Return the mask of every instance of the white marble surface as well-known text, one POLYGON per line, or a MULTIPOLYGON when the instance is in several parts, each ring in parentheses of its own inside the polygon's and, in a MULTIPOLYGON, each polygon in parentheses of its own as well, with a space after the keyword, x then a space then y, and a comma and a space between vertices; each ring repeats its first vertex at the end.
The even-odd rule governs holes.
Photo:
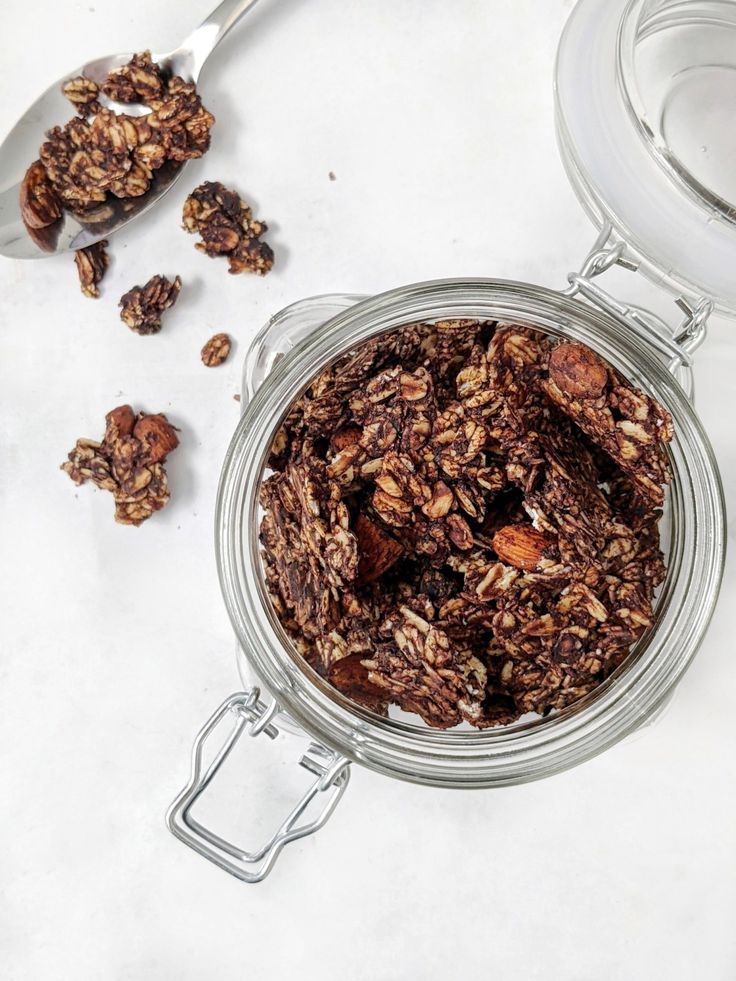
MULTIPOLYGON (((113 265, 97 302, 80 297, 70 257, 28 264, 0 261, 0 639, 0 733, 4 777, 0 799, 0 973, 6 981, 259 977, 376 981, 473 977, 613 981, 632 978, 729 981, 736 976, 736 827, 733 617, 736 581, 730 559, 720 607, 701 654, 659 723, 585 766, 542 783, 497 792, 455 793, 406 786, 358 769, 338 814, 321 834, 289 847, 272 877, 259 887, 244 886, 185 849, 164 829, 163 811, 184 780, 192 734, 223 696, 237 688, 233 638, 220 597, 211 542, 217 472, 239 411, 233 398, 247 341, 268 315, 294 299, 325 291, 376 291, 419 279, 450 275, 501 275, 558 285, 587 249, 593 233, 565 180, 554 143, 551 82, 555 46, 571 0, 371 0, 265 0, 227 41, 202 86, 218 119, 214 147, 155 212, 112 242, 113 265), (105 410, 125 399, 150 411, 165 410, 182 429, 182 448, 171 462, 173 505, 140 530, 113 525, 109 499, 87 487, 76 490, 56 468, 77 435, 98 433, 105 410), (235 278, 197 253, 177 225, 185 190, 206 177, 236 184, 271 224, 278 266, 268 279, 235 278), (124 289, 156 272, 181 273, 186 287, 159 336, 140 339, 120 325, 115 302, 124 289), (214 330, 227 330, 238 340, 233 358, 217 372, 199 366, 199 347, 214 330)), ((170 47, 209 11, 207 0, 4 1, 0 67, 0 131, 4 133, 25 104, 69 67, 107 51, 170 47)), ((700 411, 717 449, 730 501, 736 488, 736 460, 732 430, 736 367, 736 328, 717 321, 697 360, 700 411)), ((227 774, 252 794, 231 793, 233 827, 281 800, 285 766, 239 759, 227 774)), ((632 298, 650 292, 631 277, 622 281, 632 298)))

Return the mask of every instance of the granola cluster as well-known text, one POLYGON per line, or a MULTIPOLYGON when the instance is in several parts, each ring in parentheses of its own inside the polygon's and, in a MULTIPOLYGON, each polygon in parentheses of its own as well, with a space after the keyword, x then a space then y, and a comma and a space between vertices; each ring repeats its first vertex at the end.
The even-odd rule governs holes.
POLYGON ((74 256, 79 278, 81 291, 85 296, 96 299, 99 295, 98 286, 104 276, 110 261, 107 251, 108 240, 102 240, 90 246, 75 251, 74 256))
POLYGON ((62 468, 76 484, 81 485, 89 479, 100 488, 113 493, 115 503, 115 520, 122 524, 138 526, 167 504, 170 497, 166 472, 163 465, 166 458, 179 444, 176 431, 163 414, 135 414, 129 405, 121 405, 107 414, 105 434, 101 442, 79 438, 62 468))
POLYGON ((528 713, 546 714, 569 704, 598 686, 622 661, 653 620, 653 596, 665 573, 657 526, 669 471, 665 445, 673 436, 669 414, 579 342, 557 343, 524 326, 455 320, 407 326, 364 344, 321 373, 288 414, 270 450, 271 475, 263 482, 261 537, 266 578, 276 613, 306 661, 344 694, 382 714, 393 703, 442 729, 466 722, 480 728, 506 724, 528 713))
POLYGON ((218 333, 210 338, 205 344, 201 350, 201 359, 204 365, 208 367, 217 367, 223 364, 229 355, 231 350, 231 340, 228 334, 224 333, 218 333))
POLYGON ((272 248, 260 238, 268 230, 266 223, 254 219, 251 208, 233 191, 226 188, 219 182, 206 182, 193 190, 186 200, 183 209, 183 226, 189 233, 198 233, 202 239, 194 247, 211 257, 227 256, 230 273, 235 274, 247 271, 265 276, 273 266, 274 256, 272 248))
POLYGON ((177 275, 173 281, 162 275, 155 275, 143 286, 136 285, 122 296, 119 302, 121 309, 120 316, 122 321, 132 330, 140 335, 149 335, 157 333, 162 327, 161 316, 176 303, 181 289, 181 278, 177 275))
POLYGON ((152 61, 149 51, 134 56, 128 64, 110 74, 100 89, 107 96, 123 103, 145 103, 152 111, 147 115, 133 116, 103 108, 98 101, 100 91, 94 82, 83 77, 71 79, 63 90, 80 114, 64 125, 52 128, 40 149, 39 158, 27 171, 21 187, 21 212, 28 229, 39 229, 52 225, 67 207, 86 222, 110 217, 105 205, 109 195, 123 199, 142 196, 150 188, 156 171, 168 161, 177 163, 203 155, 208 150, 214 117, 203 105, 194 85, 177 76, 168 76, 152 61))

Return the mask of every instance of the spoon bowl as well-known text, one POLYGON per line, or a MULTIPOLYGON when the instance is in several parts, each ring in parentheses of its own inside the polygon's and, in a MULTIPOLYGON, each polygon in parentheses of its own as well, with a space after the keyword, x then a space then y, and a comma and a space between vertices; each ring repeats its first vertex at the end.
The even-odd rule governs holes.
MULTIPOLYGON (((74 114, 73 106, 62 93, 63 86, 69 79, 82 75, 98 83, 103 81, 109 72, 127 63, 134 56, 131 51, 98 58, 67 74, 48 88, 26 111, 0 146, 0 254, 17 259, 35 259, 84 248, 112 235, 117 230, 151 209, 172 186, 184 170, 185 163, 168 161, 157 171, 148 192, 136 198, 118 199, 111 195, 83 221, 66 209, 54 224, 42 229, 30 229, 23 221, 20 209, 20 187, 27 169, 38 156, 39 148, 48 130, 69 120, 74 114)), ((224 0, 203 24, 190 35, 178 49, 166 54, 152 54, 153 60, 167 71, 189 82, 196 82, 206 59, 243 14, 258 0, 224 0)), ((147 114, 150 110, 142 104, 121 104, 101 95, 97 98, 100 104, 117 112, 135 116, 147 114)))

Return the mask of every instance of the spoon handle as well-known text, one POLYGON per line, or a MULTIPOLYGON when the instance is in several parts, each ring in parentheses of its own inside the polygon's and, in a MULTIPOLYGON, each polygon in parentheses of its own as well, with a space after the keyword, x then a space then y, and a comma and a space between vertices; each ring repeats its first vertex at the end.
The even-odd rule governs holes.
POLYGON ((247 11, 254 6, 257 0, 223 0, 212 12, 182 43, 176 53, 178 57, 186 55, 190 65, 191 77, 196 80, 208 56, 247 11))

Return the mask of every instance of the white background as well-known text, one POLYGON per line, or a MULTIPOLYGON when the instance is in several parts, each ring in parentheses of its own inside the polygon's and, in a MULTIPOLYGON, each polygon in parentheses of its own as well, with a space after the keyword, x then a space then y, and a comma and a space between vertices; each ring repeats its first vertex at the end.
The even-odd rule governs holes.
MULTIPOLYGON (((262 0, 209 66, 201 88, 217 119, 213 146, 156 211, 114 239, 112 266, 96 302, 81 297, 71 256, 26 264, 1 260, 0 496, 1 590, 0 732, 3 778, 0 794, 0 975, 5 979, 206 979, 238 977, 371 980, 475 977, 572 981, 632 979, 732 981, 736 974, 736 794, 734 565, 729 561, 720 608, 700 654, 665 715, 652 727, 585 766, 542 783, 495 792, 449 792, 410 787, 357 768, 339 811, 319 835, 289 847, 267 883, 246 887, 194 855, 165 831, 163 813, 186 777, 191 736, 217 703, 238 685, 233 636, 221 601, 213 553, 213 506, 219 466, 238 415, 239 371, 248 340, 270 314, 297 298, 328 291, 375 292, 411 281, 452 275, 497 275, 561 286, 594 236, 564 177, 554 141, 551 86, 555 47, 572 0, 262 0), (99 436, 106 410, 125 400, 149 411, 166 411, 182 431, 182 447, 171 460, 172 505, 139 530, 113 524, 111 498, 89 487, 77 489, 57 468, 78 435, 99 436), (184 194, 202 179, 219 179, 240 189, 270 226, 277 266, 268 278, 228 277, 224 263, 202 257, 178 225, 184 194), (157 337, 140 338, 121 325, 115 303, 123 291, 159 272, 183 276, 182 297, 157 337), (208 335, 225 329, 237 340, 232 358, 218 371, 202 368, 198 351, 208 335)), ((0 67, 0 130, 4 133, 41 89, 85 59, 113 51, 173 47, 208 11, 208 0, 4 1, 0 67)), ((736 397, 736 332, 717 321, 697 359, 698 407, 719 456, 729 501, 735 497, 736 467, 732 422, 736 397)), ((250 742, 222 779, 233 786, 229 828, 248 840, 247 819, 286 802, 283 782, 292 769, 250 742)), ((633 299, 651 291, 622 272, 621 288, 633 299)))

